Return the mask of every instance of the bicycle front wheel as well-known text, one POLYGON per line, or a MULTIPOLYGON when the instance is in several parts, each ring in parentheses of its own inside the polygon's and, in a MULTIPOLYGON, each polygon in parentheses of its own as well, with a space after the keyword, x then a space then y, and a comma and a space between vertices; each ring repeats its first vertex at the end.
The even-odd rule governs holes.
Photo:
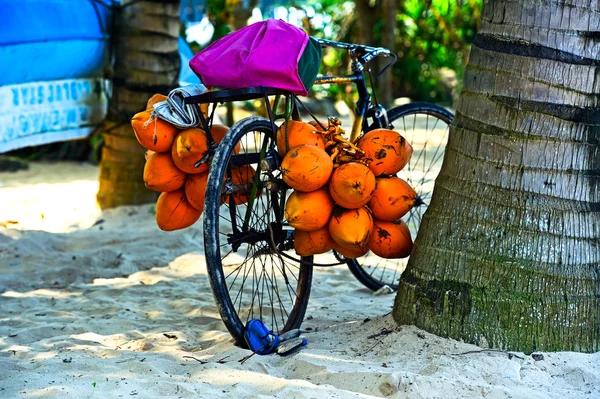
POLYGON ((269 165, 276 165, 277 155, 274 143, 275 133, 269 120, 257 117, 249 117, 235 124, 226 135, 216 150, 209 173, 205 201, 204 230, 204 244, 209 278, 214 298, 223 321, 238 345, 246 347, 243 336, 245 326, 250 319, 258 318, 274 332, 279 333, 299 327, 303 320, 310 292, 312 273, 312 257, 303 257, 299 263, 287 257, 293 255, 293 233, 282 221, 285 192, 277 182, 282 180, 278 168, 270 169, 269 165))
MULTIPOLYGON (((413 240, 415 239, 423 216, 430 202, 435 180, 440 171, 447 142, 450 124, 453 118, 453 114, 447 110, 437 105, 426 103, 412 103, 391 109, 387 112, 390 128, 402 135, 413 147, 413 153, 409 162, 397 176, 407 181, 415 190, 418 196, 417 205, 403 219, 409 227, 413 240)), ((383 259, 370 252, 364 256, 356 259, 347 259, 346 262, 354 276, 368 288, 376 290, 386 285, 395 290, 398 288, 400 275, 405 270, 409 258, 397 259, 383 259)))

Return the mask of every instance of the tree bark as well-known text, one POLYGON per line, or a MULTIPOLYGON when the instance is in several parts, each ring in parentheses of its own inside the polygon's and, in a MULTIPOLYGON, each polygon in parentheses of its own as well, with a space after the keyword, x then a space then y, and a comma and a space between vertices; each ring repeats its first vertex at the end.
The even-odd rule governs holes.
POLYGON ((375 39, 373 36, 373 30, 380 17, 380 13, 378 11, 381 7, 380 1, 377 1, 372 4, 370 0, 355 0, 355 5, 359 31, 359 44, 371 46, 375 46, 375 39))
MULTIPOLYGON (((384 22, 384 31, 382 37, 382 46, 389 49, 394 54, 396 50, 397 23, 396 19, 398 12, 398 0, 382 0, 382 6, 384 22)), ((389 68, 381 77, 378 84, 379 90, 379 101, 387 108, 391 107, 393 100, 393 77, 392 68, 389 68)), ((390 59, 382 59, 380 63, 381 65, 385 66, 390 59)))
POLYGON ((112 94, 109 105, 109 110, 104 127, 104 136, 105 140, 100 165, 100 185, 97 198, 102 209, 124 205, 148 203, 156 199, 158 194, 145 188, 143 180, 144 157, 145 149, 138 144, 130 125, 130 119, 136 113, 144 110, 148 99, 155 93, 167 93, 178 85, 180 62, 178 47, 178 39, 180 26, 179 1, 170 0, 137 2, 133 0, 121 0, 121 7, 115 10, 111 35, 114 63, 112 77, 112 94))
MULTIPOLYGON (((358 43, 370 46, 382 46, 395 52, 397 23, 396 20, 399 5, 397 0, 378 0, 374 2, 367 0, 355 0, 355 4, 357 17, 359 38, 358 43), (379 34, 376 38, 375 32, 378 30, 379 34)), ((377 83, 374 82, 377 88, 377 100, 387 108, 390 107, 393 101, 392 68, 384 73, 377 83)), ((378 58, 372 61, 369 67, 373 70, 372 74, 373 80, 379 72, 389 61, 389 59, 378 58)))
POLYGON ((600 350, 600 5, 597 0, 557 0, 535 1, 490 0, 484 5, 479 33, 473 44, 466 73, 441 172, 437 180, 430 206, 424 217, 407 269, 402 277, 393 313, 398 324, 412 324, 439 335, 491 347, 528 352, 539 350, 567 350, 591 352, 600 350))

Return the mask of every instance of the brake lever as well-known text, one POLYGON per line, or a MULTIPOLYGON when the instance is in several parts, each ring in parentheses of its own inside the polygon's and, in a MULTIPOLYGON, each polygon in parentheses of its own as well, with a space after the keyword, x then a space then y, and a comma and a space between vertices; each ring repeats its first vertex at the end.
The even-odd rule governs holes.
POLYGON ((393 58, 391 62, 389 63, 377 74, 376 79, 379 79, 382 74, 397 61, 398 58, 396 54, 394 53, 390 53, 390 54, 393 58))

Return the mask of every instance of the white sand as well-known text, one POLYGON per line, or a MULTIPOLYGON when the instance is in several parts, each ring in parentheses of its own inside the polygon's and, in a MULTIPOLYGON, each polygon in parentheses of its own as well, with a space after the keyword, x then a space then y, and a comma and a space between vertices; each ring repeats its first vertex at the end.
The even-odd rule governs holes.
POLYGON ((465 354, 482 348, 430 335, 410 326, 397 327, 389 315, 395 295, 375 296, 360 285, 344 267, 316 269, 310 305, 303 328, 312 328, 306 334, 309 345, 290 357, 254 356, 241 365, 240 361, 250 352, 235 347, 218 316, 209 287, 203 251, 201 222, 182 232, 162 233, 156 226, 149 206, 128 207, 101 213, 94 204, 97 187, 97 168, 86 164, 34 164, 29 172, 0 173, 0 398, 31 397, 111 398, 136 396, 144 398, 183 397, 326 398, 367 397, 428 398, 600 398, 600 354, 543 353, 544 360, 536 361, 530 356, 489 351, 465 354), (392 333, 370 338, 385 329, 392 333))

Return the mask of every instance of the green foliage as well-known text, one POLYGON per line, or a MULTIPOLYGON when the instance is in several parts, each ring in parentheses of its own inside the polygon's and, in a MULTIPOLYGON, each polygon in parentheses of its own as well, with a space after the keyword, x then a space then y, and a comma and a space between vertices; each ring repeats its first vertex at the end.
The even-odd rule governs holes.
POLYGON ((229 19, 228 10, 226 6, 226 0, 208 0, 207 3, 207 14, 209 19, 213 25, 215 29, 211 42, 219 39, 231 32, 231 29, 227 23, 229 19))
MULTIPOLYGON (((456 87, 462 78, 470 43, 475 36, 482 0, 457 1, 451 0, 404 0, 399 6, 395 21, 395 41, 392 46, 387 46, 398 55, 398 60, 391 70, 393 75, 393 97, 409 97, 414 100, 451 103, 459 93, 456 87)), ((362 1, 307 0, 304 9, 312 8, 317 15, 307 18, 311 33, 320 37, 343 42, 360 42, 358 18, 368 18, 356 11, 355 2, 362 1), (329 22, 319 26, 315 24, 323 15, 329 22)), ((348 62, 342 51, 328 50, 324 56, 323 73, 336 74, 345 72, 348 62)), ((372 26, 372 34, 375 45, 383 46, 384 18, 381 0, 371 0, 369 10, 374 14, 372 20, 378 21, 372 26)), ((342 94, 340 88, 327 88, 329 96, 337 96, 342 94)))
POLYGON ((470 43, 475 35, 481 4, 480 0, 468 2, 458 2, 446 0, 404 0, 403 9, 397 16, 397 25, 399 32, 395 50, 400 60, 394 68, 395 88, 401 95, 419 99, 437 102, 450 102, 452 93, 448 89, 462 79, 470 43), (452 74, 447 71, 455 72, 454 82, 445 82, 444 77, 452 74))

